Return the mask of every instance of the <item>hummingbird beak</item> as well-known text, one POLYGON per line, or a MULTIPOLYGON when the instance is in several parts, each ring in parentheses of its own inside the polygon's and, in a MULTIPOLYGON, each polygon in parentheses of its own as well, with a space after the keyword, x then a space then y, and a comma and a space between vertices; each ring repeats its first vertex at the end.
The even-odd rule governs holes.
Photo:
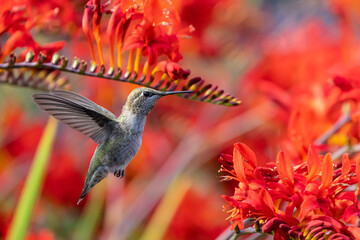
POLYGON ((194 91, 170 91, 162 93, 163 96, 171 95, 175 94, 190 93, 194 93, 194 91))

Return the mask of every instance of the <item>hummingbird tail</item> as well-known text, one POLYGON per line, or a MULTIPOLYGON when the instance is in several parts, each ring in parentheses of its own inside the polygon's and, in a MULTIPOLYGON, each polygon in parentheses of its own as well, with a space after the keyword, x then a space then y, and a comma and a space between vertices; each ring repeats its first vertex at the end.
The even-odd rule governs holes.
POLYGON ((98 166, 94 172, 90 171, 88 172, 84 186, 82 192, 78 201, 77 204, 78 205, 82 200, 94 186, 98 183, 108 175, 108 170, 105 166, 101 165, 99 166, 98 166))
POLYGON ((81 201, 82 201, 83 197, 80 197, 77 203, 78 206, 81 201))
POLYGON ((79 204, 87 194, 89 191, 87 189, 87 185, 85 185, 81 194, 77 203, 78 206, 79 204))

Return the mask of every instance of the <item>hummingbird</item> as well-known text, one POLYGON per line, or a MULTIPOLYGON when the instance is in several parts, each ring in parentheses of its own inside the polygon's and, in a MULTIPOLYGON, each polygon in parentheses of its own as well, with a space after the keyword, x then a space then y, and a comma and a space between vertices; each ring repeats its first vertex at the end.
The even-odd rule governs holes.
POLYGON ((34 94, 33 99, 39 107, 57 119, 94 140, 98 145, 96 148, 90 163, 82 192, 77 203, 78 205, 81 201, 93 187, 111 173, 120 178, 124 177, 126 167, 135 156, 140 148, 147 115, 149 114, 156 103, 162 97, 174 94, 193 93, 193 91, 171 91, 165 92, 143 87, 138 87, 130 93, 119 117, 118 118, 111 112, 88 99, 76 93, 62 90, 56 90, 49 93, 34 94))

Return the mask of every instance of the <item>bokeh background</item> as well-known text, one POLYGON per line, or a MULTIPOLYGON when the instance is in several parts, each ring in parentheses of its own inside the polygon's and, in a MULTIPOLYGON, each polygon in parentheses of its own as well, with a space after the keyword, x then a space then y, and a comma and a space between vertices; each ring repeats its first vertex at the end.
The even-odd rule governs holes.
MULTIPOLYGON (((184 27, 193 24, 196 30, 190 38, 181 38, 182 67, 191 70, 192 75, 199 76, 240 98, 244 104, 236 107, 219 106, 207 103, 191 101, 173 96, 161 99, 148 117, 141 149, 126 170, 124 179, 118 179, 111 175, 95 187, 78 207, 76 203, 82 189, 89 162, 96 146, 94 142, 59 122, 41 190, 36 203, 26 239, 215 239, 228 229, 230 223, 225 220, 229 215, 223 211, 224 201, 221 196, 225 194, 233 194, 232 182, 220 182, 218 157, 220 153, 232 153, 233 143, 240 141, 251 147, 256 154, 260 165, 274 160, 278 151, 283 149, 293 156, 304 156, 308 146, 322 135, 342 115, 344 86, 333 80, 338 76, 354 80, 355 86, 360 77, 359 31, 360 3, 355 0, 324 0, 320 1, 274 0, 220 0, 172 0, 179 13, 184 27)), ((39 110, 30 99, 35 90, 0 83, 0 240, 6 236, 26 178, 48 118, 47 114, 39 110)), ((65 41, 65 46, 59 53, 71 57, 91 59, 89 48, 81 29, 81 20, 86 1, 8 1, 2 0, 0 4, 23 4, 35 17, 57 8, 58 13, 52 19, 32 28, 31 33, 35 40, 41 44, 61 40, 65 41)), ((128 95, 136 86, 131 84, 68 74, 64 74, 69 78, 72 89, 119 115, 128 95)), ((332 151, 348 143, 358 144, 359 138, 357 108, 351 104, 354 109, 352 122, 344 127, 323 146, 323 150, 332 151)), ((8 37, 5 32, 0 38, 2 46, 8 37)))

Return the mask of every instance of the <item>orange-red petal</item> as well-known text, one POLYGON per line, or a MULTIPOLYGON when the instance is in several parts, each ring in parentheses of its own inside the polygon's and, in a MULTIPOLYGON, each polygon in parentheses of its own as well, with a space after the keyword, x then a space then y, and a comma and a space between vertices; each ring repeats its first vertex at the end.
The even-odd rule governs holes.
MULTIPOLYGON (((234 169, 237 176, 239 180, 240 181, 247 184, 248 183, 246 179, 245 171, 244 167, 243 158, 238 148, 234 147, 233 154, 234 169)), ((236 144, 235 145, 236 147, 236 144)))
POLYGON ((292 186, 294 183, 294 171, 291 160, 290 159, 283 151, 280 151, 277 156, 276 164, 279 174, 280 178, 283 182, 289 184, 287 185, 292 186))
POLYGON ((307 177, 307 182, 310 182, 318 177, 320 173, 321 169, 321 163, 317 152, 312 145, 310 145, 308 151, 307 159, 308 173, 307 177))
POLYGON ((274 217, 275 215, 275 209, 273 201, 269 193, 266 189, 261 189, 259 193, 255 191, 251 190, 247 191, 247 198, 242 202, 248 204, 253 208, 254 208, 256 212, 260 212, 262 214, 267 217, 274 217))
POLYGON ((265 204, 264 206, 267 208, 268 208, 272 211, 271 212, 275 214, 275 208, 273 200, 271 196, 267 190, 263 189, 261 189, 260 192, 260 197, 265 204))
POLYGON ((251 170, 254 170, 257 166, 257 161, 255 153, 246 145, 243 143, 236 143, 235 146, 241 154, 243 157, 249 164, 253 169, 251 170))
POLYGON ((95 63, 96 61, 95 53, 92 41, 92 36, 90 32, 90 23, 93 17, 92 6, 92 2, 91 0, 87 2, 87 4, 90 4, 85 7, 82 20, 82 29, 88 41, 90 46, 90 50, 92 57, 93 62, 95 63))
POLYGON ((360 228, 355 226, 348 226, 347 228, 355 237, 355 239, 360 239, 360 228))
POLYGON ((342 159, 342 167, 341 169, 342 175, 345 175, 349 173, 351 166, 350 160, 349 159, 349 155, 348 153, 344 153, 342 159))
POLYGON ((322 178, 322 183, 320 187, 321 189, 329 187, 332 183, 333 173, 333 163, 330 152, 329 154, 328 152, 323 159, 322 170, 321 174, 322 178))
MULTIPOLYGON (((86 6, 84 10, 83 16, 82 19, 82 29, 85 35, 88 35, 90 32, 90 22, 92 18, 93 14, 91 8, 87 6, 86 6)), ((93 2, 89 1, 87 2, 90 4, 93 2)))
POLYGON ((317 201, 317 197, 313 195, 305 195, 301 204, 300 209, 299 219, 301 219, 301 220, 305 217, 310 215, 308 214, 312 214, 312 211, 320 207, 317 201))

